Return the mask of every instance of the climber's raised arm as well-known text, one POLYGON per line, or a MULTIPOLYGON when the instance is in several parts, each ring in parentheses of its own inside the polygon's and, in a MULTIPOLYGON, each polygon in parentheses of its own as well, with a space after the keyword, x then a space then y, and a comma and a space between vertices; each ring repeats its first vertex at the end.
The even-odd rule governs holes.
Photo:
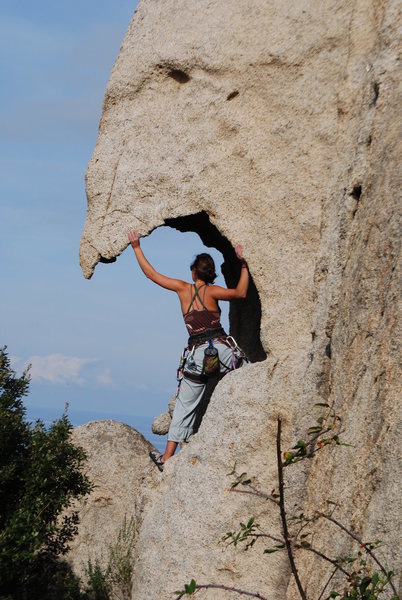
POLYGON ((241 274, 236 288, 228 288, 228 289, 215 285, 210 285, 211 296, 217 300, 223 300, 244 299, 247 293, 249 282, 249 274, 247 264, 243 257, 243 251, 242 247, 239 243, 235 248, 236 254, 241 263, 241 274))
POLYGON ((128 233, 128 237, 140 267, 146 276, 148 278, 157 284, 166 289, 177 292, 181 292, 187 284, 183 281, 178 279, 170 278, 159 273, 152 266, 146 258, 140 246, 140 240, 139 236, 135 230, 130 230, 128 233))

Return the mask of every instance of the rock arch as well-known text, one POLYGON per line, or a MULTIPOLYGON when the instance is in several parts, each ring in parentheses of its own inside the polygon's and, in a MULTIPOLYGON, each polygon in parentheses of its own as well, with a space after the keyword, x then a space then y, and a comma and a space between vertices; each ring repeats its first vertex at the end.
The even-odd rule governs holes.
MULTIPOLYGON (((286 421, 285 435, 290 444, 314 402, 324 395, 339 404, 354 444, 362 450, 312 470, 305 493, 299 493, 304 510, 313 511, 327 496, 342 497, 342 513, 365 538, 372 539, 380 529, 390 562, 397 562, 398 532, 395 477, 400 468, 398 450, 397 379, 397 220, 399 133, 396 128, 399 105, 396 84, 399 80, 397 0, 385 0, 378 7, 368 0, 338 0, 336 12, 332 3, 310 0, 300 3, 255 1, 251 10, 248 0, 183 2, 179 12, 175 1, 140 0, 108 84, 97 144, 87 172, 88 217, 81 243, 81 264, 88 279, 100 259, 110 261, 127 247, 126 229, 136 227, 143 236, 165 224, 195 230, 206 217, 230 243, 242 242, 261 303, 261 340, 268 359, 226 376, 217 388, 196 438, 182 454, 167 463, 162 481, 147 481, 139 539, 134 596, 140 600, 151 597, 164 599, 193 576, 263 592, 270 598, 297 598, 297 593, 288 586, 290 574, 279 554, 267 570, 266 557, 258 552, 235 554, 217 547, 217 538, 244 517, 244 505, 236 495, 226 494, 226 474, 235 461, 245 462, 267 487, 273 482, 275 461, 273 421, 281 413, 286 421), (169 548, 169 561, 162 561, 157 549, 169 548)), ((310 596, 318 595, 325 577, 321 564, 302 554, 297 557, 303 577, 309 578, 310 596)), ((349 551, 339 537, 320 540, 339 555, 349 551)), ((233 326, 243 341, 242 324, 233 313, 233 326)), ((213 240, 213 230, 205 223, 205 244, 213 240)), ((276 512, 267 509, 267 517, 275 527, 276 512)))
MULTIPOLYGON (((260 339, 261 313, 261 304, 259 294, 250 273, 250 284, 246 299, 240 302, 230 302, 229 321, 230 332, 248 356, 252 363, 266 359, 266 353, 260 339)), ((208 214, 204 211, 194 214, 180 217, 164 219, 165 225, 183 232, 192 231, 198 234, 205 246, 215 248, 223 254, 224 262, 221 266, 223 276, 228 287, 236 287, 240 273, 239 262, 236 257, 233 247, 229 241, 210 220, 208 214)))

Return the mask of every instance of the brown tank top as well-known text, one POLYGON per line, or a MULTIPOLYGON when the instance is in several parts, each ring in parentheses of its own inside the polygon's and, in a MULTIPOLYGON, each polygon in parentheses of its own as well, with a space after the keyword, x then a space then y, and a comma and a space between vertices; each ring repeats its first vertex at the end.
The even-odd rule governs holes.
MULTIPOLYGON (((207 330, 221 329, 220 316, 221 312, 220 309, 213 311, 209 310, 205 307, 204 303, 199 294, 199 291, 203 286, 197 289, 194 283, 194 293, 187 311, 183 316, 189 335, 190 336, 198 335, 207 330), (190 310, 197 296, 203 307, 201 310, 196 309, 190 310)), ((204 299, 205 297, 205 290, 204 292, 204 299)))

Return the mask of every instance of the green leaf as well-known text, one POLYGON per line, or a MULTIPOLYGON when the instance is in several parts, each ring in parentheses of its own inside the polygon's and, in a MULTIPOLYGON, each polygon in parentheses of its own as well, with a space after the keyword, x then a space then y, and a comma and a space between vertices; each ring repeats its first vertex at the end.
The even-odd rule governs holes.
POLYGON ((315 426, 314 427, 310 427, 307 431, 308 434, 311 434, 320 432, 322 429, 321 427, 315 426))
POLYGON ((360 591, 363 592, 365 591, 370 584, 371 582, 371 577, 367 576, 365 576, 362 580, 360 584, 360 591))
POLYGON ((291 463, 295 456, 295 453, 288 451, 287 450, 284 454, 285 461, 285 465, 287 465, 291 463))
POLYGON ((344 557, 343 561, 346 563, 351 564, 357 560, 357 557, 345 556, 347 557, 344 557))
POLYGON ((193 578, 190 583, 191 584, 185 584, 184 589, 185 587, 185 593, 191 595, 195 592, 196 586, 196 582, 193 578))
POLYGON ((231 472, 227 474, 227 476, 231 476, 235 474, 236 472, 236 467, 237 463, 235 461, 233 468, 231 472))
POLYGON ((264 550, 264 553, 268 553, 268 554, 276 552, 284 548, 285 548, 285 544, 279 544, 274 547, 268 548, 264 550))

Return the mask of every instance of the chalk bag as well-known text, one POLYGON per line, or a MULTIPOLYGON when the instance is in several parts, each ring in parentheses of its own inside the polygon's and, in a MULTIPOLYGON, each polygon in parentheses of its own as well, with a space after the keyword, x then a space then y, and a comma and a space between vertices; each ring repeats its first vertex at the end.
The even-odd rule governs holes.
POLYGON ((208 377, 212 377, 218 375, 220 371, 220 367, 219 354, 217 348, 213 344, 213 340, 210 338, 208 347, 204 351, 204 356, 202 374, 208 377))

